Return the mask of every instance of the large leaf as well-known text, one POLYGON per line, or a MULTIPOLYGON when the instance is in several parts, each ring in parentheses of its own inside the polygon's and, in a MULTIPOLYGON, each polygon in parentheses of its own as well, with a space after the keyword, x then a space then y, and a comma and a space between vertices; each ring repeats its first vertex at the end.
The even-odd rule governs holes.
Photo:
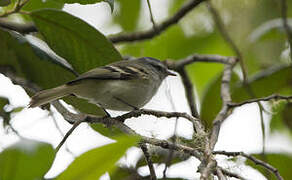
POLYGON ((117 139, 117 142, 94 149, 87 152, 83 154, 74 160, 72 164, 56 179, 59 180, 88 180, 97 179, 106 172, 111 172, 116 168, 115 164, 124 154, 127 149, 132 146, 135 145, 138 139, 136 137, 124 135, 117 139))
POLYGON ((24 139, 7 148, 0 154, 0 180, 33 180, 42 179, 43 177, 50 168, 53 162, 55 155, 53 147, 49 144, 32 140, 24 139))
MULTIPOLYGON (((52 59, 49 59, 48 56, 36 56, 35 52, 36 50, 29 43, 25 42, 25 39, 21 39, 21 41, 19 41, 7 32, 0 30, 0 45, 1 49, 0 56, 0 65, 3 66, 3 65, 11 67, 15 71, 17 75, 26 78, 41 87, 45 89, 55 87, 65 83, 75 78, 74 74, 68 70, 52 59)), ((67 102, 83 112, 95 114, 103 114, 103 112, 95 105, 85 102, 85 100, 79 99, 75 97, 67 97, 65 102, 67 102)))
POLYGON ((52 49, 59 55, 67 60, 73 67, 78 73, 83 73, 93 68, 114 62, 122 59, 120 54, 114 47, 111 42, 108 41, 105 36, 88 24, 80 19, 65 12, 56 10, 47 9, 45 10, 34 11, 31 15, 39 31, 43 36, 45 40, 52 49))
MULTIPOLYGON (((291 169, 292 163, 292 156, 288 154, 266 154, 265 157, 265 161, 274 167, 278 169, 280 174, 283 178, 284 179, 290 179, 292 175, 291 169)), ((259 171, 269 179, 273 180, 277 180, 277 179, 274 174, 270 173, 269 174, 267 177, 267 172, 266 169, 262 168, 262 166, 259 166, 252 162, 248 161, 248 165, 249 165, 256 169, 261 170, 259 171)), ((257 158, 263 160, 263 159, 262 155, 258 154, 255 154, 257 155, 253 155, 257 158)))

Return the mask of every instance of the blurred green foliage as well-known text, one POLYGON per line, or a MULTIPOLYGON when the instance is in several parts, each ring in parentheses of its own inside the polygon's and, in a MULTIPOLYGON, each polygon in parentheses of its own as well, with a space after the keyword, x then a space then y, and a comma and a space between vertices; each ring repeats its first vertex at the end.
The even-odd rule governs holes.
POLYGON ((22 140, 10 146, 0 153, 0 180, 33 180, 42 179, 43 177, 50 168, 53 162, 55 155, 53 147, 49 144, 32 140, 26 139, 22 139, 22 140))

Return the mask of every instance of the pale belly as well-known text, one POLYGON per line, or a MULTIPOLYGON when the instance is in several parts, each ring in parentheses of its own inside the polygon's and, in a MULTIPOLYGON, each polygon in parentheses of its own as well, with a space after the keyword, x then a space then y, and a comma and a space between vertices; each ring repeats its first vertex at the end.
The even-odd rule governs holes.
MULTIPOLYGON (((144 106, 148 102, 149 102, 156 92, 158 88, 150 85, 146 82, 142 83, 134 83, 130 81, 111 80, 113 81, 86 81, 88 82, 82 81, 84 82, 76 86, 74 94, 79 97, 86 99, 93 103, 98 105, 106 109, 116 110, 123 111, 130 111, 136 108, 140 108, 144 106), (108 83, 106 84, 101 85, 101 83, 108 83), (88 87, 84 90, 84 86, 88 87)), ((152 84, 154 83, 149 83, 152 84)))

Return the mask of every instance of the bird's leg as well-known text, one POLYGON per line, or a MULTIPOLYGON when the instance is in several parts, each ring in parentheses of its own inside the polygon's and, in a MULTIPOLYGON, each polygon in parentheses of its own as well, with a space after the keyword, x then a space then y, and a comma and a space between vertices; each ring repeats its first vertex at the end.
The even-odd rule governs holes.
POLYGON ((140 109, 130 104, 118 97, 114 97, 115 99, 119 101, 128 106, 133 108, 133 110, 138 110, 140 109))

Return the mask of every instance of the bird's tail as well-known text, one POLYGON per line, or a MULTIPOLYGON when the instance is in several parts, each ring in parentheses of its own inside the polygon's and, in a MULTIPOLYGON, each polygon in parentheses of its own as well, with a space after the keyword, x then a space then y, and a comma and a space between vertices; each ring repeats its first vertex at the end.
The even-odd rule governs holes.
POLYGON ((63 85, 52 89, 45 90, 38 92, 33 96, 32 95, 31 100, 29 104, 29 107, 33 108, 34 107, 40 106, 63 97, 69 95, 70 93, 69 87, 67 85, 63 85))

